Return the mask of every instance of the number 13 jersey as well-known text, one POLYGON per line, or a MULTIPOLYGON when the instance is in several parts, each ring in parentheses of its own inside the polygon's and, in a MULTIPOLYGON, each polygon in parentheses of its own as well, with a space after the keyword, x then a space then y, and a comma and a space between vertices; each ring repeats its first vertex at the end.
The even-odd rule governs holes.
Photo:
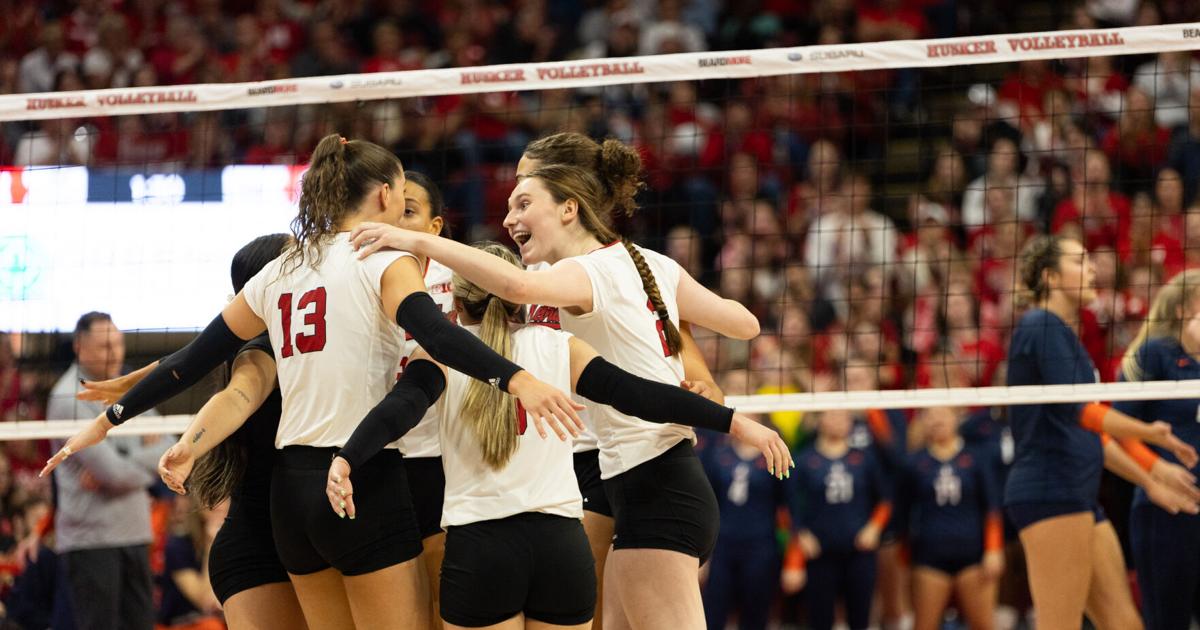
POLYGON ((404 335, 391 314, 384 314, 381 299, 381 281, 384 271, 397 260, 412 253, 383 250, 360 261, 350 245, 348 232, 339 232, 321 247, 321 260, 315 267, 306 262, 294 268, 281 256, 270 263, 245 285, 243 293, 251 309, 265 322, 274 351, 283 404, 275 445, 277 449, 292 445, 332 447, 343 446, 363 417, 385 396, 395 382, 396 369, 403 349, 404 335))

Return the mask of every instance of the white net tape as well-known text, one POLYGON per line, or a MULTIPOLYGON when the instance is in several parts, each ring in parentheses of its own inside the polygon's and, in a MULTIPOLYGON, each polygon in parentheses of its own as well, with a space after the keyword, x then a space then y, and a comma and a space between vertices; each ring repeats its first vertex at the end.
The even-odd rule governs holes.
POLYGON ((648 56, 314 77, 257 82, 146 87, 0 96, 0 122, 57 118, 67 116, 102 116, 231 109, 459 94, 592 87, 621 84, 752 77, 867 70, 955 66, 1104 55, 1124 55, 1200 49, 1200 23, 1106 29, 1078 30, 952 38, 648 56))
MULTIPOLYGON (((867 391, 863 392, 832 392, 742 396, 728 396, 726 403, 745 413, 765 413, 783 411, 816 411, 838 409, 910 409, 949 406, 965 407, 1052 403, 1189 398, 1200 396, 1200 380, 1188 380, 1076 385, 1060 385, 867 391)), ((52 420, 48 421, 25 421, 0 424, 0 440, 63 438, 73 435, 92 420, 52 420)), ((159 418, 135 419, 115 429, 118 435, 181 434, 191 420, 191 415, 173 415, 159 418)))

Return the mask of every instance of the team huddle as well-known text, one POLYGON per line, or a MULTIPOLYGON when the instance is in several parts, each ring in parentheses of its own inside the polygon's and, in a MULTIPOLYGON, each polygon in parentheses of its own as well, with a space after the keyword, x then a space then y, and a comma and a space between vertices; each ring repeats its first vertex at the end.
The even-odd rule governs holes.
POLYGON ((230 513, 210 552, 210 578, 232 627, 283 627, 301 614, 308 627, 588 627, 603 613, 612 627, 701 627, 703 615, 696 575, 716 540, 717 502, 692 448, 695 426, 731 433, 761 451, 773 475, 785 477, 793 462, 776 432, 700 394, 720 398, 681 321, 743 340, 758 334, 758 322, 744 306, 711 293, 665 256, 622 241, 610 225, 614 212, 632 212, 641 169, 637 152, 613 140, 601 145, 579 134, 558 134, 529 145, 504 223, 530 269, 499 244, 464 245, 437 236, 442 227, 440 192, 426 177, 404 172, 398 158, 375 144, 328 135, 317 147, 305 178, 292 235, 261 236, 240 251, 233 262, 234 299, 191 344, 167 358, 115 381, 87 384, 94 395, 116 402, 50 459, 47 472, 68 456, 103 439, 108 430, 187 388, 220 364, 231 361, 229 386, 210 400, 161 463, 160 472, 172 490, 196 493, 206 503, 231 498, 230 513), (229 441, 242 447, 241 456, 223 460, 237 475, 199 475, 229 441), (526 323, 526 305, 557 310, 557 326, 526 323), (290 599, 277 587, 291 583, 290 599))
MULTIPOLYGON (((376 144, 329 135, 318 144, 305 177, 292 235, 260 236, 237 253, 231 266, 236 297, 190 345, 156 363, 113 381, 86 384, 87 394, 112 405, 50 459, 45 471, 227 363, 227 388, 211 398, 159 465, 164 483, 209 505, 230 499, 230 510, 209 557, 209 577, 232 628, 705 628, 697 573, 715 548, 719 502, 693 447, 697 427, 731 434, 763 455, 769 473, 780 480, 793 472, 792 456, 777 432, 727 407, 687 330, 690 323, 739 340, 757 336, 759 322, 743 305, 711 293, 670 258, 620 239, 611 218, 634 212, 641 168, 637 153, 619 142, 563 132, 531 143, 520 161, 504 224, 520 255, 497 243, 462 244, 443 237, 442 197, 434 184, 376 144)), ((1010 416, 1017 454, 1004 491, 962 449, 952 422, 931 422, 930 448, 913 459, 896 515, 884 476, 901 476, 897 462, 879 462, 846 445, 847 415, 823 413, 818 448, 801 463, 797 485, 809 496, 783 577, 784 590, 800 589, 807 556, 812 624, 832 628, 839 594, 851 628, 866 628, 871 601, 852 601, 854 580, 874 581, 874 562, 856 568, 855 549, 874 548, 889 523, 934 523, 937 515, 910 506, 981 505, 956 517, 970 553, 953 555, 945 541, 915 535, 913 563, 944 582, 975 569, 994 576, 1001 569, 1002 504, 1025 549, 1039 628, 1077 628, 1085 612, 1101 627, 1140 628, 1115 535, 1096 506, 1100 468, 1106 466, 1144 488, 1138 504, 1148 538, 1181 512, 1197 513, 1196 451, 1164 422, 1140 422, 1187 411, 1133 403, 1118 406, 1055 404, 1013 406, 1010 416)), ((1013 334, 1008 384, 1092 383, 1094 370, 1070 323, 1089 294, 1092 273, 1081 245, 1059 237, 1036 237, 1022 255, 1022 277, 1032 303, 1013 334)), ((1165 318, 1187 318, 1188 327, 1144 332, 1124 370, 1129 379, 1179 378, 1163 366, 1190 367, 1194 276, 1163 289, 1165 318)), ((1144 586, 1150 615, 1177 614, 1162 590, 1144 586)), ((990 622, 961 591, 958 600, 972 627, 990 628, 990 622)))

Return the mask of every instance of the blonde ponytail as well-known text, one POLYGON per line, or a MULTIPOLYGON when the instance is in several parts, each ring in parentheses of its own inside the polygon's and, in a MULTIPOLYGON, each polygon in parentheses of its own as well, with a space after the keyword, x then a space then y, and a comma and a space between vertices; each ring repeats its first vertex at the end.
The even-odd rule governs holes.
POLYGON ((1161 287, 1154 299, 1148 313, 1137 334, 1126 350, 1121 363, 1122 374, 1127 381, 1140 381, 1144 379, 1145 373, 1138 361, 1137 355, 1144 344, 1153 339, 1168 337, 1181 338, 1185 306, 1200 294, 1200 269, 1189 269, 1177 274, 1161 287))
MULTIPOLYGON (((463 400, 461 416, 475 434, 485 463, 494 470, 503 469, 516 450, 519 438, 516 400, 509 394, 487 383, 471 379, 463 400)), ((490 348, 507 359, 512 359, 513 347, 510 323, 522 320, 523 310, 521 306, 503 300, 457 274, 452 278, 453 294, 466 314, 480 322, 479 338, 490 348)), ((508 248, 496 242, 481 242, 473 245, 520 268, 520 262, 508 248)))

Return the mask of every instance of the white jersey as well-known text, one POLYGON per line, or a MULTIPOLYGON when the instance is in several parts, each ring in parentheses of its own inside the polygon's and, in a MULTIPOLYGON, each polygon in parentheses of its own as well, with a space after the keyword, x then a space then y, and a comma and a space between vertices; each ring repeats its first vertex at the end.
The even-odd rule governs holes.
MULTIPOLYGON (((518 423, 521 434, 517 448, 503 469, 495 471, 483 462, 476 434, 462 419, 463 399, 472 378, 449 369, 446 389, 438 404, 442 458, 446 481, 441 526, 447 527, 503 518, 526 512, 536 512, 582 519, 582 499, 575 476, 571 446, 552 434, 543 440, 518 406, 518 423)), ((570 364, 569 335, 540 326, 526 326, 513 331, 513 360, 537 378, 564 391, 570 391, 570 364)), ((468 326, 468 330, 478 334, 478 326, 468 326)))
MULTIPOLYGON (((556 330, 561 330, 559 307, 532 304, 528 306, 527 319, 529 323, 543 326, 556 330)), ((578 453, 597 450, 599 446, 587 408, 578 413, 586 428, 573 440, 573 452, 578 453)), ((526 268, 532 271, 547 269, 550 265, 546 263, 534 263, 526 268)), ((576 402, 587 407, 591 406, 591 401, 576 395, 572 394, 572 399, 576 402)))
MULTIPOLYGON (((564 308, 559 313, 562 328, 593 346, 602 357, 628 372, 644 378, 677 386, 684 379, 684 369, 680 357, 668 353, 666 340, 659 318, 651 306, 631 256, 619 241, 585 255, 564 259, 582 266, 591 281, 593 310, 577 317, 564 308)), ((607 405, 592 404, 589 409, 600 450, 599 462, 603 479, 611 478, 661 454, 683 439, 695 440, 694 430, 684 425, 652 423, 621 413, 607 405)), ((683 270, 675 261, 654 251, 638 247, 653 273, 671 320, 678 326, 677 286, 683 270)))
POLYGON ((395 381, 395 372, 403 346, 403 333, 390 314, 384 314, 381 301, 381 281, 383 273, 395 260, 412 254, 390 250, 378 252, 360 261, 349 243, 349 232, 337 233, 322 249, 322 258, 316 269, 306 263, 280 276, 284 256, 275 259, 246 284, 243 293, 251 309, 266 323, 276 360, 278 379, 282 395, 282 412, 275 442, 276 448, 297 445, 335 447, 344 445, 365 415, 386 395, 395 381))
MULTIPOLYGON (((441 453, 439 443, 437 422, 438 414, 436 409, 431 408, 415 427, 410 430, 399 442, 399 447, 404 456, 409 458, 428 457, 439 457, 441 453)), ((453 314, 453 289, 451 283, 453 270, 429 258, 424 277, 427 289, 436 304, 450 318, 453 314)), ((404 349, 397 372, 397 379, 402 375, 404 367, 412 353, 419 347, 410 334, 405 334, 404 349)))

